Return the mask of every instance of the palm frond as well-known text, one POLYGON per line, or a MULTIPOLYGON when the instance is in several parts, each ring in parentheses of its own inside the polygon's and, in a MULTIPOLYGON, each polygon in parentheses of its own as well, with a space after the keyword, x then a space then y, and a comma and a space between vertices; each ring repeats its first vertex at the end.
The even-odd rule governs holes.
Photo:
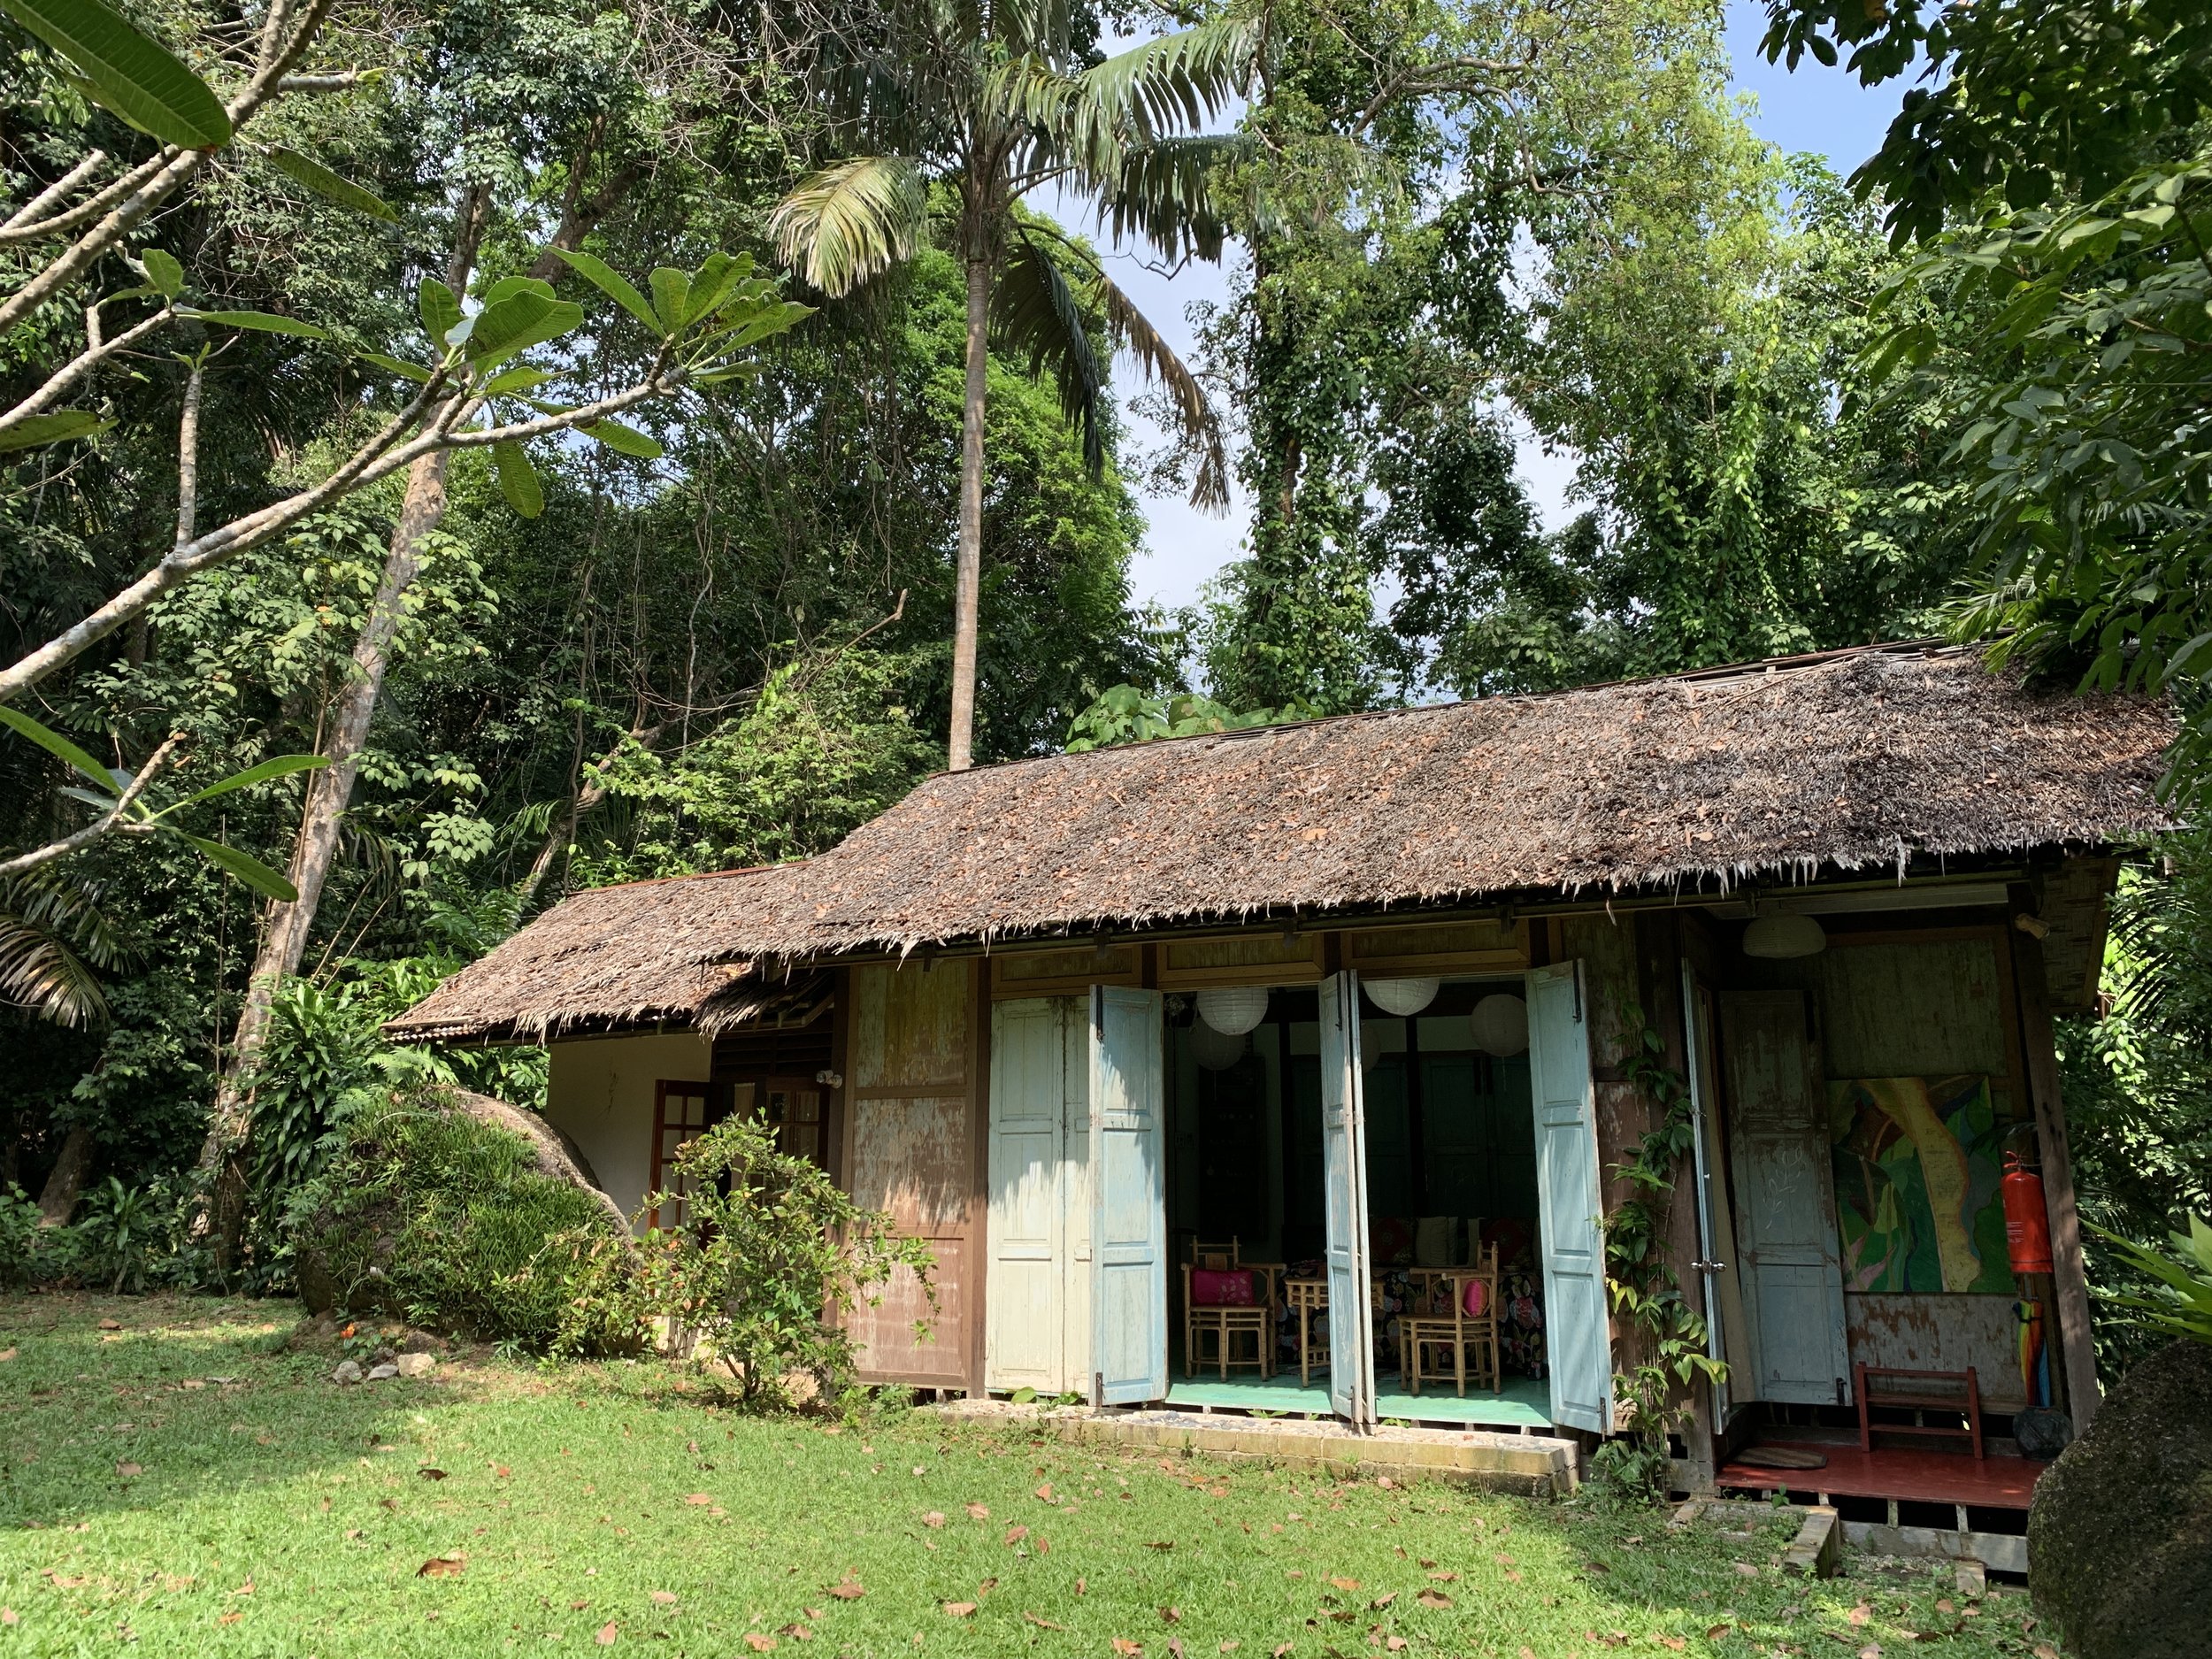
POLYGON ((1106 367, 1094 350, 1081 305, 1056 261, 1022 228, 1013 234, 993 295, 993 322, 1001 343, 1011 355, 1025 356, 1032 376, 1051 374, 1064 413, 1081 435, 1085 464, 1094 475, 1103 468, 1103 440, 1100 415, 1106 388, 1106 367))
POLYGON ((1094 276, 1095 290, 1111 336, 1137 363, 1148 378, 1164 387, 1183 438, 1198 451, 1191 497, 1192 505, 1210 512, 1225 512, 1230 504, 1227 443, 1222 426, 1197 379, 1127 295, 1101 271, 1094 276))
POLYGON ((1010 58, 993 69, 982 86, 982 105, 987 115, 1028 130, 1037 152, 1053 161, 1071 164, 1089 179, 1111 179, 1125 165, 1125 122, 1090 93, 1080 76, 1064 73, 1042 55, 1029 53, 1010 58))
POLYGON ((112 967, 124 959, 124 952, 110 921, 99 909, 97 891, 41 868, 0 884, 0 1002, 29 1010, 36 1018, 82 1029, 105 1024, 109 1010, 95 969, 112 967))
POLYGON ((1220 167, 1250 155, 1252 142, 1243 135, 1205 135, 1156 140, 1128 150, 1100 193, 1100 224, 1118 242, 1141 237, 1170 260, 1192 257, 1218 260, 1230 227, 1221 209, 1215 185, 1220 167))
POLYGON ((1247 89, 1258 61, 1264 37, 1258 17, 1230 15, 1149 40, 1102 62, 1077 77, 1086 97, 1096 103, 1108 119, 1152 135, 1197 127, 1247 89))
POLYGON ((910 256, 927 231, 927 191, 919 165, 908 157, 856 157, 803 179, 772 211, 769 226, 781 259, 817 288, 839 296, 910 256))

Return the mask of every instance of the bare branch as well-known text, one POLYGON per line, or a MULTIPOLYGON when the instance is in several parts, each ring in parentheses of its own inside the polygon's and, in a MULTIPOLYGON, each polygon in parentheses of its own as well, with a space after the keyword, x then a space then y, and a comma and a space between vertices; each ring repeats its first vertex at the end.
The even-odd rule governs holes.
POLYGON ((357 70, 319 74, 283 76, 277 81, 277 91, 280 94, 314 94, 347 90, 359 83, 362 73, 357 70))
POLYGON ((0 229, 0 246, 71 233, 98 218, 102 213, 145 183, 180 154, 173 149, 166 146, 84 202, 49 219, 11 224, 0 229))
POLYGON ((87 311, 88 349, 52 374, 41 387, 0 417, 0 434, 47 410, 67 389, 89 371, 172 319, 173 311, 166 304, 158 311, 114 338, 104 340, 97 335, 98 322, 96 311, 87 311))
POLYGON ((177 526, 173 547, 181 549, 192 541, 196 511, 198 458, 197 445, 204 367, 196 361, 190 371, 183 396, 180 428, 180 447, 177 526))
POLYGON ((154 751, 107 812, 89 825, 67 836, 0 863, 0 879, 12 877, 75 852, 113 832, 142 833, 154 827, 150 825, 123 822, 127 813, 184 739, 184 733, 173 733, 154 751))
POLYGON ((41 192, 5 221, 0 229, 10 229, 32 220, 67 196, 91 177, 109 159, 104 150, 95 149, 88 153, 70 172, 41 192))

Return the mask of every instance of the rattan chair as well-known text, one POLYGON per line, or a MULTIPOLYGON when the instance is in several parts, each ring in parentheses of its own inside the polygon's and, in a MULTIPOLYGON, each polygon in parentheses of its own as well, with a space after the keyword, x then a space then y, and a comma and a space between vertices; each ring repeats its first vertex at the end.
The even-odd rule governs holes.
POLYGON ((1301 1386, 1309 1386, 1313 1369, 1317 1365, 1326 1372, 1332 1359, 1329 1318, 1329 1294, 1326 1279, 1286 1279, 1283 1286, 1286 1307, 1296 1312, 1298 1319, 1298 1348, 1301 1386))
POLYGON ((1200 1364, 1212 1364, 1225 1381, 1232 1367, 1256 1366, 1263 1378, 1271 1376, 1275 1271, 1273 1264, 1241 1263, 1236 1239, 1223 1243, 1194 1242, 1192 1260, 1183 1264, 1186 1376, 1194 1378, 1200 1364), (1193 1275, 1196 1271, 1220 1273, 1242 1271, 1250 1273, 1253 1294, 1250 1303, 1200 1303, 1194 1296, 1193 1275), (1250 1355, 1239 1355, 1239 1339, 1248 1334, 1252 1340, 1250 1355), (1204 1350, 1206 1338, 1212 1337, 1212 1355, 1210 1360, 1204 1350))
POLYGON ((1499 1278, 1496 1246, 1487 1246, 1477 1265, 1461 1269, 1436 1270, 1426 1275, 1431 1292, 1427 1307, 1407 1312, 1401 1325, 1401 1375, 1404 1385, 1417 1396, 1424 1381, 1452 1381, 1463 1397, 1471 1374, 1479 1386, 1486 1380, 1494 1392, 1502 1392, 1498 1324, 1499 1278), (1470 1315, 1466 1309, 1470 1284, 1482 1285, 1482 1312, 1470 1315))

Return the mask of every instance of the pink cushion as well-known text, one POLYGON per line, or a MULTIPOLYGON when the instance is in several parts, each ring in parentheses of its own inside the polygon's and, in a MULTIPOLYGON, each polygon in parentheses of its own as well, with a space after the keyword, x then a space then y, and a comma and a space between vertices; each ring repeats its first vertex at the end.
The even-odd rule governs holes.
POLYGON ((1254 1303, 1252 1277, 1248 1271, 1193 1269, 1191 1281, 1191 1301, 1196 1306, 1249 1306, 1254 1303))
POLYGON ((1486 1281, 1479 1279, 1469 1279, 1465 1284, 1463 1301, 1464 1310, 1467 1317, 1479 1318, 1484 1316, 1488 1300, 1488 1290, 1486 1281))

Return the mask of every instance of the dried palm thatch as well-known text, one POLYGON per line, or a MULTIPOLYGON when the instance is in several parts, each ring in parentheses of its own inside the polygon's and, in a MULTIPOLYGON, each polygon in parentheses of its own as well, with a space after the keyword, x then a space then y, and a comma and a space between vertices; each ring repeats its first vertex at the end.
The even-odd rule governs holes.
POLYGON ((1400 710, 1056 757, 933 778, 826 855, 772 871, 603 891, 573 897, 396 1023, 396 1030, 534 1028, 651 1005, 674 1018, 682 995, 735 995, 729 964, 1255 918, 1363 914, 1420 906, 1579 895, 1724 890, 1745 882, 1909 866, 1917 856, 1959 857, 2109 844, 2170 825, 2154 794, 2174 722, 2165 703, 2139 697, 2040 693, 1965 650, 1912 645, 1554 694, 1400 710))

